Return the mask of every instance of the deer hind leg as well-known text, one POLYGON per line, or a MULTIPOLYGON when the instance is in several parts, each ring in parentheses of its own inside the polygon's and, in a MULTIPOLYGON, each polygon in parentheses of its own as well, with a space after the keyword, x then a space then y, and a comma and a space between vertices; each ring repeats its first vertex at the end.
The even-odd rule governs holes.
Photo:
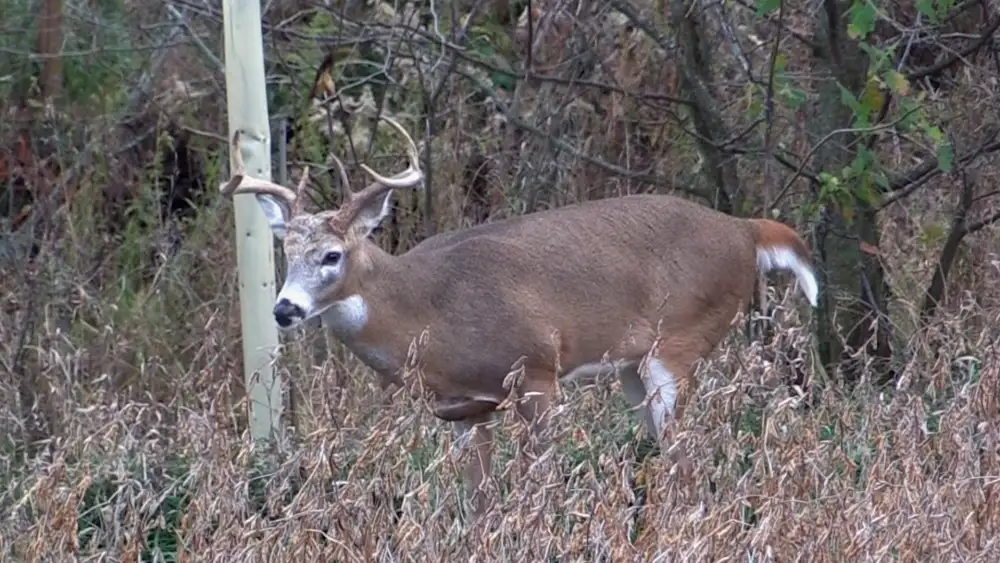
POLYGON ((472 450, 470 457, 463 469, 463 479, 467 494, 467 498, 472 510, 472 520, 476 520, 484 514, 488 507, 488 499, 486 490, 483 485, 490 472, 494 447, 493 432, 490 423, 494 417, 491 411, 453 422, 458 439, 457 444, 462 450, 468 448, 472 450))
MULTIPOLYGON (((619 374, 626 399, 633 407, 637 407, 649 432, 655 437, 663 453, 667 452, 673 445, 668 443, 665 434, 666 426, 672 421, 680 419, 687 398, 690 394, 690 369, 681 367, 683 363, 670 359, 660 349, 657 353, 651 354, 643 365, 638 362, 621 368, 619 374), (640 368, 645 372, 645 376, 640 374, 640 368)), ((671 456, 684 475, 691 475, 691 465, 682 445, 677 443, 671 456)))
POLYGON ((646 405, 647 390, 639 374, 639 363, 635 362, 619 367, 618 375, 626 400, 631 407, 635 409, 645 424, 648 431, 653 437, 656 437, 656 427, 651 411, 646 405))

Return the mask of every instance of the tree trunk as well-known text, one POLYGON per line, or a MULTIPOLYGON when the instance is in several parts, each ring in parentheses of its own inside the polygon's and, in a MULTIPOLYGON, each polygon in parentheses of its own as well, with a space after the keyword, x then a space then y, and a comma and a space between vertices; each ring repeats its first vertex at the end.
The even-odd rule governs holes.
MULTIPOLYGON (((852 197, 852 217, 848 218, 843 209, 830 203, 824 206, 815 239, 817 258, 821 261, 820 276, 821 291, 817 322, 817 333, 820 358, 829 371, 839 365, 846 379, 857 380, 862 362, 854 361, 862 347, 880 358, 888 358, 888 329, 884 315, 886 291, 884 275, 880 262, 863 251, 863 242, 877 247, 879 238, 875 209, 860 198, 852 197)), ((841 85, 856 96, 861 93, 865 84, 867 61, 857 42, 846 35, 848 18, 843 17, 850 2, 826 0, 818 21, 815 69, 819 78, 819 100, 817 115, 809 121, 812 137, 818 141, 835 130, 851 126, 852 110, 842 102, 841 85)), ((853 134, 842 134, 829 139, 816 153, 816 168, 834 175, 850 164, 855 155, 853 134)), ((845 186, 854 193, 853 186, 845 186)))
POLYGON ((671 4, 670 11, 671 24, 677 31, 677 41, 681 55, 681 91, 694 102, 689 108, 693 127, 699 136, 696 142, 704 161, 702 173, 706 186, 713 194, 714 206, 721 211, 732 214, 740 212, 742 207, 739 180, 735 159, 720 148, 721 143, 730 136, 724 121, 717 108, 717 98, 710 90, 712 61, 709 47, 700 34, 703 14, 701 10, 691 8, 690 2, 679 1, 671 4))
POLYGON ((63 59, 59 56, 62 46, 62 36, 63 4, 62 0, 45 0, 39 17, 38 36, 38 53, 42 58, 39 82, 42 101, 57 98, 61 91, 63 72, 63 59))

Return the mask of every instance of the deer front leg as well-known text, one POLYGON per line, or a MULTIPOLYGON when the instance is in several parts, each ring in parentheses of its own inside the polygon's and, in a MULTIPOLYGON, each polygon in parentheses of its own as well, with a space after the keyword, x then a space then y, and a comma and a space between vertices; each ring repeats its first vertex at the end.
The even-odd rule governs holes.
POLYGON ((551 441, 546 432, 548 425, 548 419, 547 415, 552 403, 557 386, 555 373, 533 372, 522 384, 516 410, 528 427, 521 440, 522 450, 530 458, 525 460, 528 466, 546 451, 551 441))
POLYGON ((464 467, 463 479, 467 493, 468 502, 472 509, 472 521, 478 520, 488 508, 488 501, 487 492, 483 485, 490 472, 492 458, 494 446, 493 431, 489 424, 492 420, 493 414, 489 412, 470 417, 462 420, 457 420, 453 423, 458 437, 457 444, 461 450, 471 449, 470 456, 464 467))
POLYGON ((380 390, 380 406, 384 408, 391 406, 393 396, 398 389, 403 387, 403 381, 397 374, 393 373, 388 375, 382 374, 378 374, 378 383, 380 390))

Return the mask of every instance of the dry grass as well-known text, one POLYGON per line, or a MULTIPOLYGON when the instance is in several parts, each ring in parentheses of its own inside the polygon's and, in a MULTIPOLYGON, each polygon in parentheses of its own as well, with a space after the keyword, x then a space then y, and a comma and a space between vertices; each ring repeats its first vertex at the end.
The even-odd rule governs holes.
MULTIPOLYGON (((832 382, 808 379, 800 392, 780 383, 798 369, 815 373, 805 358, 808 321, 786 302, 777 339, 769 346, 748 345, 737 331, 701 369, 699 397, 677 429, 697 470, 691 487, 680 484, 665 461, 653 454, 612 382, 565 390, 551 429, 557 446, 524 476, 513 469, 519 456, 512 439, 521 428, 507 415, 494 471, 503 499, 481 529, 467 530, 459 513, 462 492, 451 430, 402 394, 380 404, 370 372, 338 350, 316 366, 309 338, 290 344, 282 363, 306 400, 299 407, 299 431, 272 451, 253 451, 230 402, 241 395, 237 312, 232 269, 201 268, 223 258, 194 241, 182 251, 175 275, 164 274, 161 290, 127 314, 100 300, 50 301, 25 367, 48 391, 37 408, 47 415, 53 438, 29 459, 21 448, 9 447, 2 458, 4 489, 0 550, 7 561, 203 561, 516 560, 785 561, 992 561, 1000 554, 1000 439, 996 425, 1000 368, 995 361, 998 311, 970 311, 990 319, 980 333, 970 334, 961 313, 950 313, 933 328, 942 348, 915 353, 898 390, 877 392, 864 382, 849 393, 832 382), (100 317, 109 321, 97 334, 76 327, 61 334, 53 318, 73 308, 75 318, 100 317), (197 285, 186 276, 204 271, 197 285)), ((17 379, 4 375, 2 419, 7 432, 17 432, 17 379)), ((17 342, 18 324, 6 322, 0 328, 4 342, 17 342)), ((922 335, 909 349, 920 350, 930 336, 922 335)), ((27 297, 22 285, 6 294, 27 297)), ((225 220, 208 230, 228 228, 225 220)))
MULTIPOLYGON (((877 390, 866 380, 848 388, 822 375, 808 358, 809 317, 796 308, 801 298, 784 299, 774 342, 749 344, 735 331, 702 368, 698 398, 674 430, 693 460, 695 481, 684 486, 644 438, 612 381, 565 390, 550 429, 555 447, 525 475, 518 472, 517 424, 506 415, 493 471, 501 501, 479 529, 467 530, 461 512, 460 461, 451 429, 402 393, 380 402, 372 374, 334 343, 304 335, 286 347, 279 366, 297 389, 297 426, 270 451, 254 451, 247 437, 230 203, 211 201, 183 228, 180 248, 163 263, 150 259, 148 250, 168 228, 139 220, 110 235, 99 211, 100 189, 118 183, 140 192, 154 158, 125 160, 121 147, 135 141, 111 114, 72 131, 95 142, 62 158, 87 173, 74 176, 73 197, 51 208, 51 234, 27 269, 0 264, 0 437, 0 560, 9 561, 472 561, 1000 561, 1000 364, 996 361, 1000 321, 995 227, 967 239, 933 326, 916 332, 914 318, 942 242, 920 236, 925 224, 949 225, 956 195, 952 179, 943 176, 889 211, 881 244, 896 299, 898 386, 877 390), (797 389, 787 384, 798 372, 807 378, 797 389), (27 435, 43 440, 29 449, 27 435)), ((697 154, 666 108, 591 89, 578 90, 552 82, 518 91, 525 119, 543 134, 504 129, 463 81, 440 102, 459 116, 434 135, 435 217, 439 230, 473 222, 462 189, 478 142, 489 167, 484 198, 500 201, 483 217, 518 213, 535 196, 539 207, 637 190, 634 183, 552 147, 548 134, 628 170, 648 170, 680 187, 696 179, 697 154)), ((592 79, 643 91, 676 95, 676 56, 661 53, 633 30, 627 57, 618 51, 618 24, 586 22, 606 31, 592 79)), ((163 104, 174 118, 204 131, 225 131, 224 92, 163 104)), ((277 74, 302 74, 295 87, 305 92, 321 50, 304 38, 275 58, 277 74)), ((197 48, 173 49, 155 77, 160 80, 211 76, 197 48)), ((973 88, 990 81, 970 78, 957 91, 978 102, 962 102, 955 131, 973 130, 991 113, 974 109, 994 99, 973 88)), ((804 130, 787 115, 776 124, 776 138, 804 154, 810 146, 804 130)), ((759 158, 740 160, 745 188, 759 196, 777 188, 766 183, 759 158)), ((539 51, 562 62, 550 75, 577 78, 580 57, 560 49, 539 51)), ((735 124, 746 120, 737 95, 720 87, 720 105, 735 124)), ((205 151, 203 184, 216 187, 220 144, 205 151)), ((402 214, 396 223, 404 238, 420 228, 423 216, 402 214)), ((294 162, 323 159, 323 151, 300 140, 294 162)), ((985 185, 999 166, 994 156, 976 161, 985 185)), ((715 60, 734 66, 727 41, 714 41, 715 60)), ((792 68, 804 67, 807 50, 789 50, 792 68)), ((401 196, 399 208, 419 206, 415 196, 401 196)), ((959 98, 954 92, 939 103, 949 111, 959 98)), ((207 14, 194 24, 218 31, 207 14)), ((581 46, 552 35, 549 44, 581 46)))

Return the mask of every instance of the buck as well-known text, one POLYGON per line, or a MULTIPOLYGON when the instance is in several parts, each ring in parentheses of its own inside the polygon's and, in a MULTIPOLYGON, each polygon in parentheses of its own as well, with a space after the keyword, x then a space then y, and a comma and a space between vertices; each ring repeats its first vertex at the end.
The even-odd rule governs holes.
MULTIPOLYGON (((489 507, 481 486, 489 471, 493 450, 490 420, 511 402, 529 424, 530 436, 539 436, 560 381, 616 372, 625 396, 666 451, 664 428, 680 417, 695 388, 694 363, 710 353, 749 303, 759 272, 792 271, 811 306, 816 307, 818 288, 808 248, 794 230, 773 220, 736 218, 684 199, 667 195, 633 195, 571 204, 430 237, 403 254, 394 256, 380 249, 368 236, 389 213, 393 190, 419 188, 424 180, 416 144, 400 123, 382 117, 406 139, 409 168, 388 177, 360 164, 373 181, 357 192, 351 191, 343 164, 335 157, 344 191, 340 209, 304 212, 302 193, 307 183, 308 167, 295 190, 244 174, 238 146, 239 133, 234 137, 235 173, 223 187, 223 194, 254 194, 287 256, 287 275, 272 311, 280 328, 289 330, 317 316, 348 349, 380 376, 383 388, 400 384, 411 346, 426 330, 418 368, 436 417, 454 423, 461 442, 475 449, 463 471, 475 519, 489 507), (511 391, 504 386, 514 366, 521 382, 511 391)), ((674 453, 682 468, 688 465, 686 455, 674 453)))

